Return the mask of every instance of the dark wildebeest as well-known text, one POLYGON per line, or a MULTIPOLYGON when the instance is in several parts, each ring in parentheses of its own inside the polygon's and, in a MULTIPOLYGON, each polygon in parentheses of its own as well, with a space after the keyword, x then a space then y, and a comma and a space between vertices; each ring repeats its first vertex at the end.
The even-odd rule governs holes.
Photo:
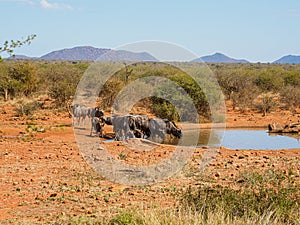
POLYGON ((157 139, 158 138, 162 140, 166 139, 165 138, 166 130, 166 125, 165 121, 159 118, 151 118, 153 119, 149 119, 149 126, 150 134, 149 138, 153 139, 157 139))
POLYGON ((103 120, 105 121, 105 124, 109 125, 113 125, 113 119, 116 117, 114 116, 103 116, 103 120))
POLYGON ((119 141, 128 140, 126 139, 132 138, 134 137, 134 133, 132 129, 131 129, 133 126, 133 121, 129 115, 126 115, 122 116, 117 116, 112 119, 113 129, 113 130, 115 134, 115 139, 119 141))
POLYGON ((134 127, 132 127, 132 130, 139 132, 141 137, 145 138, 150 136, 149 121, 149 119, 147 115, 131 115, 131 119, 132 117, 134 127))
POLYGON ((168 119, 164 119, 164 120, 166 124, 166 130, 167 134, 172 135, 177 138, 181 138, 182 137, 182 133, 181 129, 179 129, 173 121, 169 121, 168 119))
POLYGON ((181 130, 176 126, 174 122, 164 119, 157 118, 149 119, 147 115, 136 115, 130 114, 128 115, 116 116, 108 117, 102 116, 101 118, 104 122, 104 123, 109 125, 113 125, 113 130, 115 134, 115 139, 119 141, 120 140, 122 141, 131 138, 151 138, 159 138, 164 140, 166 134, 173 135, 174 137, 181 138, 181 130))
POLYGON ((118 118, 116 122, 115 123, 113 122, 114 125, 114 130, 117 130, 116 139, 119 140, 117 139, 125 140, 129 138, 142 138, 148 137, 150 136, 149 123, 148 116, 146 115, 138 115, 131 114, 127 115, 121 116, 123 118, 118 118))
POLYGON ((90 133, 91 137, 94 129, 95 131, 98 135, 99 137, 103 137, 104 135, 104 130, 103 130, 105 122, 104 121, 101 117, 99 117, 101 118, 96 117, 92 118, 92 122, 91 135, 90 133))
POLYGON ((105 123, 104 116, 104 111, 97 107, 92 109, 90 113, 91 119, 91 129, 90 136, 92 136, 93 130, 95 130, 97 134, 101 137, 103 137, 103 128, 105 123))
POLYGON ((170 121, 167 119, 153 118, 149 120, 149 124, 150 136, 155 139, 158 138, 163 140, 165 139, 165 135, 168 134, 177 138, 181 138, 182 134, 182 133, 181 129, 178 128, 173 121, 170 121))
POLYGON ((147 115, 134 115, 130 114, 128 115, 117 116, 107 117, 105 119, 105 123, 109 125, 113 125, 113 129, 115 134, 115 139, 118 140, 126 140, 130 138, 138 138, 145 137, 146 134, 150 135, 148 134, 150 133, 145 131, 149 129, 148 124, 148 119, 147 115))

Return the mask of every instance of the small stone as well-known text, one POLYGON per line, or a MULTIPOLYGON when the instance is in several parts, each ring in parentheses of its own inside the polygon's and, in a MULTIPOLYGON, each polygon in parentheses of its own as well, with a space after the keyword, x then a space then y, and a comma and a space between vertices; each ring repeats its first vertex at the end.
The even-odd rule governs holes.
POLYGON ((50 194, 50 197, 56 197, 57 195, 57 193, 54 193, 50 194))

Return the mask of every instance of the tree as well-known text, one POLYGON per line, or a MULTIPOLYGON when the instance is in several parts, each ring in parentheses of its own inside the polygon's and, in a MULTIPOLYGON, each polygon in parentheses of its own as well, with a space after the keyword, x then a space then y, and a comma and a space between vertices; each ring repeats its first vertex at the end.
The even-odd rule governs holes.
POLYGON ((286 105, 287 109, 288 108, 294 113, 296 112, 296 108, 300 106, 300 86, 296 86, 288 85, 281 91, 281 95, 282 99, 286 105))
POLYGON ((273 68, 271 67, 270 69, 263 71, 259 74, 255 81, 255 84, 264 92, 278 91, 279 90, 284 86, 284 81, 283 77, 284 71, 282 68, 273 68))
POLYGON ((2 93, 5 101, 7 101, 9 97, 9 93, 13 91, 12 90, 14 87, 15 86, 13 81, 10 78, 8 74, 8 69, 7 65, 3 64, 1 64, 0 67, 0 90, 2 93))
POLYGON ((238 106, 241 111, 245 111, 249 108, 251 108, 253 100, 257 97, 258 93, 258 89, 254 83, 255 79, 254 74, 251 70, 249 70, 242 68, 234 69, 223 69, 217 73, 218 81, 226 97, 226 99, 232 101, 232 107, 234 111, 238 106))
POLYGON ((290 71, 286 74, 284 78, 285 86, 288 85, 295 86, 293 87, 300 86, 300 71, 298 70, 293 70, 295 71, 290 71))
MULTIPOLYGON (((2 53, 5 52, 9 54, 11 56, 13 56, 14 49, 18 47, 20 47, 26 44, 30 45, 32 40, 37 36, 34 33, 33 35, 29 35, 25 40, 18 40, 16 41, 12 40, 9 42, 10 41, 5 41, 3 45, 4 46, 0 46, 0 54, 2 53)), ((0 63, 2 60, 1 54, 0 57, 0 63)))
POLYGON ((9 69, 8 73, 10 78, 20 83, 20 94, 27 96, 31 95, 34 92, 38 89, 39 81, 38 75, 38 71, 36 66, 30 63, 27 62, 25 63, 18 64, 10 68, 9 69))
POLYGON ((0 63, 0 91, 3 96, 5 101, 12 97, 14 97, 17 95, 23 95, 28 96, 38 90, 39 85, 39 81, 37 67, 30 63, 12 64, 0 63))
POLYGON ((279 98, 279 94, 275 94, 271 92, 266 92, 261 94, 260 94, 254 101, 257 108, 262 112, 262 116, 266 116, 268 112, 269 114, 273 108, 274 109, 278 104, 279 98))
POLYGON ((68 66, 64 65, 55 65, 55 68, 53 65, 46 73, 45 71, 45 75, 47 78, 47 82, 49 86, 48 90, 49 92, 49 96, 55 99, 55 103, 57 107, 66 108, 68 109, 69 105, 69 102, 72 96, 74 96, 76 89, 78 83, 82 75, 82 74, 81 70, 71 65, 68 66))

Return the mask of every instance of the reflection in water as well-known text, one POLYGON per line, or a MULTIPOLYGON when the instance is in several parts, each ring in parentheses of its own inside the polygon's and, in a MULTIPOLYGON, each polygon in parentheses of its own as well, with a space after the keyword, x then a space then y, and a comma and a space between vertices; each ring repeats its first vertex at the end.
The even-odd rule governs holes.
MULTIPOLYGON (((217 147, 221 145, 227 148, 236 149, 272 149, 276 150, 281 149, 300 148, 300 139, 299 135, 282 135, 270 134, 264 130, 237 129, 222 131, 224 130, 213 129, 215 130, 207 129, 200 129, 198 143, 197 141, 197 146, 201 147, 202 146, 208 145, 211 147, 217 147)), ((197 138, 197 133, 192 130, 188 130, 183 133, 185 138, 185 142, 180 144, 187 146, 195 145, 194 143, 197 138)), ((170 144, 178 144, 179 139, 168 139, 163 143, 170 144)))
POLYGON ((177 144, 185 146, 199 146, 199 147, 208 145, 211 147, 219 147, 221 143, 223 134, 224 136, 224 130, 218 129, 200 129, 196 131, 192 130, 186 130, 188 131, 183 130, 183 140, 182 140, 175 138, 170 138, 168 134, 166 137, 167 137, 165 141, 164 140, 164 144, 170 144, 177 145, 177 144))

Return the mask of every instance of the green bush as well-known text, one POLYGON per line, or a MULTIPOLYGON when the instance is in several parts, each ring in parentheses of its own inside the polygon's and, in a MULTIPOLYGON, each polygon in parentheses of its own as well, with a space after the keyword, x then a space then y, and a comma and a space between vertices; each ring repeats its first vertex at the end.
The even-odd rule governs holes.
POLYGON ((122 211, 124 212, 121 212, 109 220, 108 225, 136 225, 143 224, 143 223, 142 219, 141 219, 132 212, 122 211))
POLYGON ((73 65, 56 65, 56 67, 51 67, 46 71, 47 77, 47 82, 49 85, 48 90, 50 98, 51 96, 54 100, 55 98, 55 103, 57 107, 62 107, 67 108, 70 100, 72 96, 74 96, 77 86, 78 83, 83 73, 83 72, 73 65))

